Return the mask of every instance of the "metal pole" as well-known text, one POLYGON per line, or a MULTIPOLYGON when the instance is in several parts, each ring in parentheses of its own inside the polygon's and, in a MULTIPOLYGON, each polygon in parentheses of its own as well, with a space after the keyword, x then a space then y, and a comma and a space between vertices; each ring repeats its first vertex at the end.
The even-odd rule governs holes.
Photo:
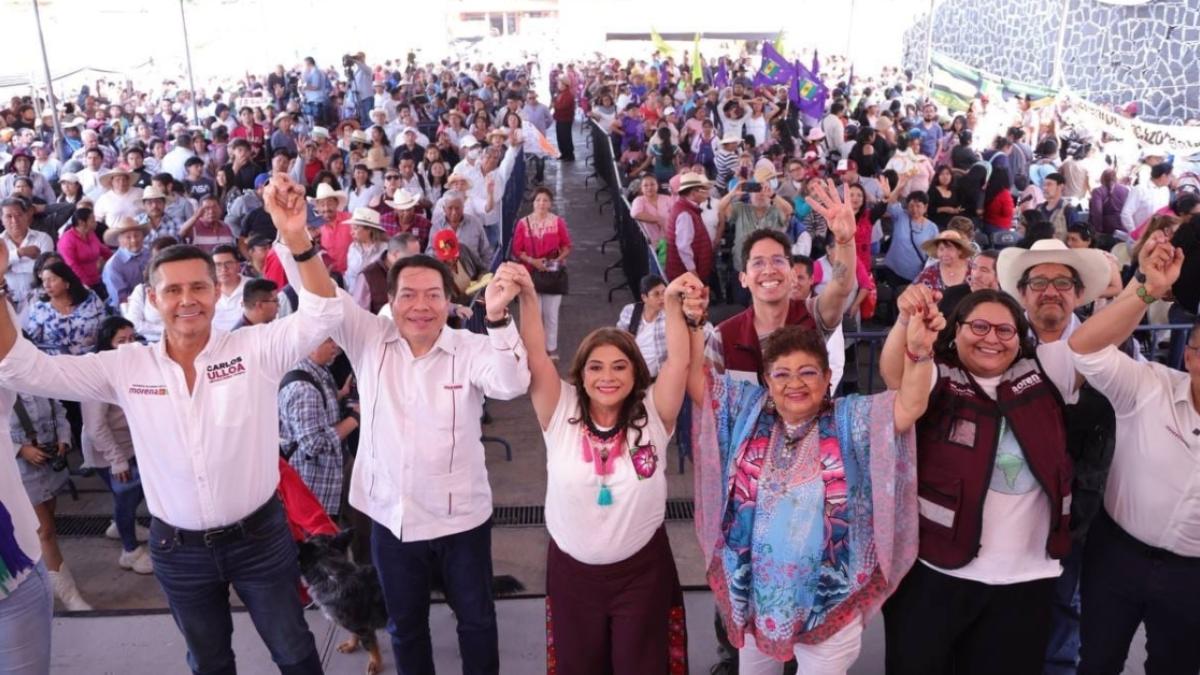
POLYGON ((1065 47, 1067 21, 1069 6, 1068 0, 1062 0, 1061 4, 1060 23, 1055 51, 1050 83, 1051 88, 1062 89, 1064 85, 1064 75, 1062 66, 1063 54, 1065 47))
POLYGON ((187 23, 184 5, 184 0, 180 0, 179 4, 181 16, 181 21, 185 46, 185 52, 187 65, 193 115, 193 121, 194 125, 199 126, 199 119, 191 58, 190 45, 188 34, 187 23))
POLYGON ((53 85, 42 28, 38 0, 32 0, 35 19, 41 52, 49 104, 53 112, 52 119, 54 127, 56 145, 61 149, 65 143, 58 113, 58 105, 54 92, 53 85))
POLYGON ((845 58, 849 61, 852 62, 851 52, 855 10, 855 0, 850 0, 849 7, 849 17, 847 31, 845 54, 845 58))
POLYGON ((927 19, 926 46, 926 62, 925 66, 926 74, 926 96, 928 96, 932 86, 932 54, 933 32, 933 25, 935 14, 935 4, 936 0, 930 0, 929 11, 927 19))

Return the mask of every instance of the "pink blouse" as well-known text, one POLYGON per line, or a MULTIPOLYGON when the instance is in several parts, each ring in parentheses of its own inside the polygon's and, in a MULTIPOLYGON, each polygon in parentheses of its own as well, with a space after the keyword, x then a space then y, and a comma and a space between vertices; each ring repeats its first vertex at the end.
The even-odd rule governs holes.
POLYGON ((673 198, 659 194, 653 206, 644 196, 640 195, 631 203, 631 214, 642 226, 651 245, 655 246, 665 238, 666 227, 673 204, 673 198), (638 216, 654 213, 659 219, 659 223, 654 223, 642 220, 638 216))
POLYGON ((66 263, 80 279, 84 285, 91 287, 101 283, 101 274, 99 261, 108 259, 112 254, 112 250, 107 248, 93 230, 84 238, 80 236, 76 228, 70 226, 60 237, 57 246, 58 251, 66 263))
MULTIPOLYGON (((518 221, 515 227, 511 249, 513 258, 520 260, 519 256, 524 255, 534 258, 543 258, 558 254, 563 248, 570 248, 572 244, 565 220, 559 215, 555 228, 547 228, 536 235, 531 232, 527 217, 518 221)), ((535 270, 529 265, 524 264, 531 273, 535 270)))

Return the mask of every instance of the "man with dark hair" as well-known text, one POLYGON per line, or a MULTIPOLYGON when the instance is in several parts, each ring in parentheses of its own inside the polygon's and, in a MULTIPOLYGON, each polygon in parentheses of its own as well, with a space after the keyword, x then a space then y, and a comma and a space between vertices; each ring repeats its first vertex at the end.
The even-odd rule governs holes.
POLYGON ((480 438, 484 396, 508 401, 526 393, 530 380, 526 352, 507 308, 521 290, 514 278, 525 271, 514 263, 501 263, 485 292, 487 336, 446 327, 454 282, 447 267, 430 256, 416 255, 399 260, 387 274, 392 319, 380 317, 363 310, 347 295, 341 294, 344 319, 331 337, 344 349, 357 376, 363 419, 349 494, 349 504, 371 518, 372 557, 381 581, 390 619, 388 626, 399 672, 433 673, 433 653, 429 629, 430 579, 437 568, 458 623, 458 640, 465 673, 499 673, 499 656, 495 609, 492 596, 491 533, 492 500, 480 438))
POLYGON ((232 331, 242 317, 244 289, 247 279, 241 276, 241 260, 237 248, 228 244, 221 244, 214 247, 211 254, 215 270, 218 294, 212 323, 214 327, 223 330, 232 331))
POLYGON ((234 172, 234 185, 240 189, 248 191, 253 190, 256 177, 263 171, 262 166, 255 162, 251 145, 245 138, 239 138, 231 141, 228 146, 230 157, 230 161, 226 166, 234 172))
POLYGON ((661 364, 666 358, 667 347, 665 327, 666 317, 663 311, 665 294, 667 283, 663 278, 653 274, 648 274, 642 278, 639 284, 640 301, 626 305, 622 310, 615 325, 633 334, 652 377, 656 377, 661 364))
POLYGON ((54 240, 46 233, 32 229, 34 213, 32 203, 21 197, 10 197, 0 202, 0 223, 4 229, 0 236, 8 252, 7 257, 10 262, 6 267, 4 277, 6 294, 21 308, 34 282, 33 275, 35 261, 42 253, 56 250, 54 240))
POLYGON ((791 297, 792 301, 801 300, 807 300, 812 290, 812 278, 814 271, 814 261, 806 255, 791 255, 791 261, 794 277, 791 297))
POLYGON ((1045 176, 1042 187, 1045 201, 1036 208, 1054 227, 1055 237, 1065 242, 1068 229, 1076 222, 1077 211, 1063 199, 1063 194, 1065 178, 1061 173, 1055 172, 1045 176))
MULTIPOLYGON (((125 410, 134 444, 156 458, 139 465, 148 508, 151 514, 150 545, 153 569, 188 648, 188 664, 194 672, 234 672, 229 587, 233 585, 280 671, 298 674, 322 673, 321 655, 307 627, 296 590, 299 579, 296 548, 277 496, 279 443, 276 392, 281 375, 320 344, 342 320, 342 304, 324 266, 317 260, 306 232, 303 188, 278 175, 267 196, 281 236, 280 256, 298 261, 292 268, 302 301, 295 317, 229 334, 213 331, 211 323, 217 296, 214 268, 210 256, 192 246, 166 248, 150 265, 148 298, 163 318, 164 342, 154 345, 125 345, 120 349, 80 356, 47 356, 20 335, 10 312, 0 312, 0 386, 37 395, 108 402, 125 410)), ((0 253, 0 268, 7 268, 7 253, 0 253)))
POLYGON ((390 237, 387 243, 387 251, 362 269, 356 279, 351 294, 357 304, 375 315, 388 305, 389 292, 388 275, 391 268, 400 260, 420 252, 420 241, 412 232, 404 232, 390 237))
POLYGON ((1163 162, 1152 166, 1150 173, 1150 181, 1132 187, 1120 214, 1121 224, 1126 234, 1130 233, 1149 220, 1152 215, 1167 206, 1170 201, 1170 183, 1173 169, 1171 164, 1163 162))
POLYGON ((243 285, 242 296, 243 315, 231 330, 236 330, 249 326, 268 323, 276 319, 279 308, 278 287, 276 283, 268 279, 255 278, 246 280, 243 285))

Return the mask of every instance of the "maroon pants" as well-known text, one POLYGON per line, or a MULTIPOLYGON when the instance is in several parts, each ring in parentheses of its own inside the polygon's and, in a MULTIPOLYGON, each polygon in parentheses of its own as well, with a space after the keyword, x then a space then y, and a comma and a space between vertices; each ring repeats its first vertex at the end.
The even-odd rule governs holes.
POLYGON ((560 550, 551 538, 548 549, 547 586, 547 671, 549 675, 606 675, 610 674, 681 675, 687 673, 686 625, 680 585, 666 530, 660 528, 643 548, 626 560, 606 565, 590 565, 579 562, 560 550))

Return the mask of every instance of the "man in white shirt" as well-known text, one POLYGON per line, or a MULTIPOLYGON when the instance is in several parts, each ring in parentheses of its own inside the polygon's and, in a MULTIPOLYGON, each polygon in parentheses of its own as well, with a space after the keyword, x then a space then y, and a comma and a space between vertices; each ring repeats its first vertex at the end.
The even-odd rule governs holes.
POLYGON ((36 259, 41 253, 55 251, 53 239, 44 232, 31 229, 34 213, 33 205, 22 197, 10 197, 0 202, 0 223, 5 228, 2 236, 7 252, 9 264, 4 275, 8 297, 12 299, 18 310, 22 310, 33 284, 33 270, 36 259))
POLYGON ((1127 234, 1147 221, 1154 213, 1168 205, 1170 200, 1169 184, 1171 179, 1172 167, 1169 163, 1160 163, 1151 169, 1149 182, 1132 187, 1120 214, 1121 224, 1127 234))
POLYGON ((184 181, 187 177, 185 162, 196 154, 192 151, 192 139, 190 133, 181 133, 176 136, 174 147, 162 158, 158 172, 169 173, 175 181, 184 181))
POLYGON ((1200 614, 1196 611, 1200 598, 1200 451, 1200 330, 1193 330, 1184 357, 1185 373, 1157 363, 1140 363, 1117 350, 1112 343, 1140 323, 1149 304, 1168 294, 1180 271, 1184 255, 1157 232, 1148 242, 1149 264, 1140 265, 1139 274, 1114 302, 1087 322, 1069 339, 1077 370, 1110 400, 1117 416, 1115 451, 1105 493, 1103 511, 1090 532, 1084 556, 1081 600, 1083 607, 1080 673, 1120 672, 1124 667, 1130 643, 1139 625, 1144 623, 1147 637, 1147 672, 1200 672, 1200 614))
MULTIPOLYGON (((296 588, 299 578, 297 551, 277 497, 279 450, 277 388, 283 374, 319 345, 342 320, 342 302, 305 229, 304 189, 277 174, 266 198, 281 238, 275 249, 281 258, 297 259, 292 280, 300 296, 298 315, 231 333, 211 330, 217 292, 212 258, 196 247, 178 246, 162 251, 149 270, 149 298, 164 319, 164 340, 156 345, 129 344, 112 351, 76 356, 48 356, 21 337, 11 313, 0 313, 0 385, 44 396, 118 404, 127 414, 152 523, 149 543, 154 571, 188 647, 188 664, 194 672, 234 672, 228 586, 233 585, 281 672, 322 673, 320 654, 306 625, 296 588)), ((7 270, 8 253, 2 253, 0 268, 7 270)))
POLYGON ((212 258, 215 265, 218 295, 212 320, 212 327, 231 332, 241 319, 243 310, 243 292, 247 279, 241 276, 236 247, 224 243, 215 247, 212 252, 212 258))
POLYGON ((440 570, 447 597, 458 621, 458 638, 464 673, 499 673, 496 618, 492 596, 491 533, 492 498, 486 470, 480 423, 484 397, 508 400, 525 394, 530 382, 526 352, 506 308, 521 290, 513 280, 515 263, 502 263, 485 292, 488 335, 446 328, 453 280, 447 267, 429 256, 417 255, 398 260, 387 275, 392 318, 379 317, 360 308, 348 295, 341 295, 344 319, 332 336, 347 354, 356 374, 361 404, 360 439, 350 486, 349 504, 370 517, 372 557, 383 587, 397 668, 400 673, 433 673, 434 667, 429 627, 430 579, 434 569, 440 570))
POLYGON ((101 175, 99 181, 100 186, 106 190, 96 201, 94 211, 96 220, 111 226, 125 218, 134 218, 143 212, 143 189, 132 187, 133 175, 127 166, 120 166, 101 175))
POLYGON ((100 189, 99 180, 101 171, 103 167, 103 154, 97 147, 88 150, 84 156, 85 167, 75 173, 82 193, 93 199, 99 196, 100 189))

